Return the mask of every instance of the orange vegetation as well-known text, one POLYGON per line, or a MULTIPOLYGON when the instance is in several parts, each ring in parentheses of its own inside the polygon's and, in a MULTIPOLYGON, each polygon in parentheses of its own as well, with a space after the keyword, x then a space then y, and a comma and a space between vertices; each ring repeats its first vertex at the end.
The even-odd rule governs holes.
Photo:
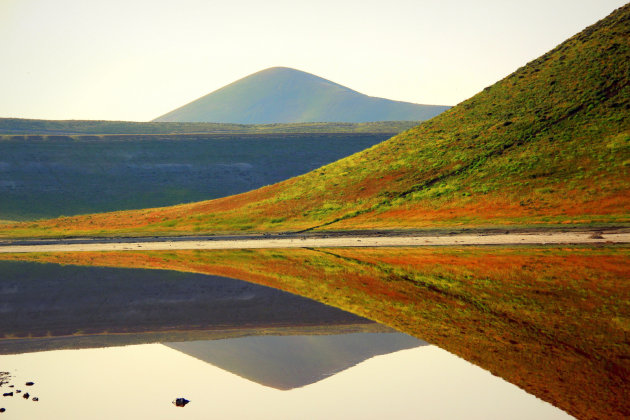
POLYGON ((577 194, 569 191, 565 198, 552 203, 536 207, 520 205, 518 200, 492 196, 465 202, 456 201, 437 207, 424 203, 418 203, 379 212, 370 212, 337 222, 329 228, 344 229, 362 229, 420 227, 464 225, 470 226, 494 224, 500 225, 553 223, 572 224, 588 223, 594 221, 614 221, 618 223, 630 223, 629 205, 630 189, 626 189, 617 194, 591 201, 581 201, 574 198, 577 194), (578 216, 577 220, 568 217, 578 216))

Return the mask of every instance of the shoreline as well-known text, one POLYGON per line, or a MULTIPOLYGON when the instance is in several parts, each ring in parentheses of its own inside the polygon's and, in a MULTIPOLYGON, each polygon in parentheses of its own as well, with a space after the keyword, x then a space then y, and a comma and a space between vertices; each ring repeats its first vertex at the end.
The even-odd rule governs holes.
POLYGON ((267 234, 240 236, 192 237, 104 238, 82 238, 0 241, 0 253, 57 252, 140 251, 179 250, 302 248, 373 247, 469 246, 480 245, 547 245, 580 244, 593 245, 630 243, 630 230, 625 229, 587 229, 579 231, 543 231, 539 230, 525 231, 493 230, 470 233, 465 231, 412 233, 406 232, 346 232, 307 234, 303 233, 267 234))

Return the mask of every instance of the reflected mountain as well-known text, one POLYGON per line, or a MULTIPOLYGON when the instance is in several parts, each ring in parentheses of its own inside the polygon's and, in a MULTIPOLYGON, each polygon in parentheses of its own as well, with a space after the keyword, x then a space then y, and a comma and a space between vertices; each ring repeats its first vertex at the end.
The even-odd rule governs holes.
POLYGON ((428 344, 427 343, 402 333, 360 333, 356 334, 305 336, 261 336, 211 341, 194 341, 164 344, 169 347, 259 384, 281 390, 287 390, 302 387, 319 381, 356 365, 372 357, 428 344))

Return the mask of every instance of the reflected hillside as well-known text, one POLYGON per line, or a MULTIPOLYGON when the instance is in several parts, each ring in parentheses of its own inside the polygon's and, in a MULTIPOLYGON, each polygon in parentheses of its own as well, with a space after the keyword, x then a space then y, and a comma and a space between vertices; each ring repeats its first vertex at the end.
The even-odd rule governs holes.
POLYGON ((446 248, 330 249, 90 253, 78 253, 3 255, 2 258, 84 265, 170 269, 237 278, 299 294, 383 323, 437 345, 474 363, 580 418, 617 418, 630 415, 630 404, 627 398, 630 367, 630 344, 628 337, 630 314, 630 280, 627 268, 630 264, 630 247, 576 248, 533 247, 505 248, 486 247, 446 248))
POLYGON ((256 383, 281 390, 288 390, 305 386, 319 381, 354 366, 363 361, 375 356, 428 344, 405 334, 359 333, 357 334, 269 336, 256 336, 221 340, 166 343, 165 345, 256 383))

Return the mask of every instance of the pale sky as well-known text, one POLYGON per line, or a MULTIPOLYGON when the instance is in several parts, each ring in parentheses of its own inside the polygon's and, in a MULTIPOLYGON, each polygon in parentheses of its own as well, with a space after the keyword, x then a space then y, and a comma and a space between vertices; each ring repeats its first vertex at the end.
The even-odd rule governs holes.
POLYGON ((0 0, 0 117, 148 121, 249 74, 272 66, 286 66, 309 72, 369 95, 417 103, 454 105, 495 82, 626 3, 626 0, 377 0, 233 0, 227 1, 203 0, 0 0))

